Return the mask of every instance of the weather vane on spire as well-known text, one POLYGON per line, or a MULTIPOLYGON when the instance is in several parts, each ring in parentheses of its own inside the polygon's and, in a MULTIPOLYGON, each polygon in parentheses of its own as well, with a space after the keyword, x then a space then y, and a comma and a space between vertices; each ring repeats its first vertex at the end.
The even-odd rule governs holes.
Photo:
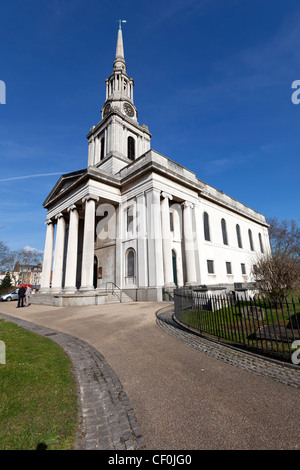
POLYGON ((126 20, 118 19, 120 20, 116 20, 119 22, 119 29, 122 29, 121 26, 122 23, 126 23, 128 21, 126 20))

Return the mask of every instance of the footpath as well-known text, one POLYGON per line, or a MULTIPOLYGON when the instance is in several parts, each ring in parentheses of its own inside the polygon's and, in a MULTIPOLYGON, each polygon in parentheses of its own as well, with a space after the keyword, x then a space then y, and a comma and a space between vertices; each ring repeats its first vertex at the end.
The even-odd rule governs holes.
POLYGON ((72 361, 77 380, 80 409, 79 431, 75 449, 124 450, 212 450, 299 449, 300 397, 300 368, 272 361, 209 341, 180 327, 173 321, 171 305, 152 303, 115 304, 107 306, 91 306, 83 308, 61 308, 32 305, 27 308, 17 309, 14 302, 0 304, 0 317, 51 339, 62 346, 72 361))

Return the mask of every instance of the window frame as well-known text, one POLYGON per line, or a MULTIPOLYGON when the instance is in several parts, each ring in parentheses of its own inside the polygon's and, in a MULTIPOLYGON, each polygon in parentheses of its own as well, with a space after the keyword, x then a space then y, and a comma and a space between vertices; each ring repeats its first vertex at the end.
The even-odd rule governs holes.
POLYGON ((221 220, 221 224, 222 234, 223 244, 227 246, 229 245, 228 241, 227 226, 226 221, 223 217, 221 220))
POLYGON ((132 161, 136 160, 135 159, 135 141, 134 137, 130 136, 128 136, 127 141, 127 158, 132 161))
POLYGON ((205 211, 203 214, 203 219, 204 237, 205 241, 211 241, 210 231, 209 214, 205 211))
POLYGON ((207 262, 207 268, 208 274, 215 274, 214 261, 215 260, 208 259, 207 262))

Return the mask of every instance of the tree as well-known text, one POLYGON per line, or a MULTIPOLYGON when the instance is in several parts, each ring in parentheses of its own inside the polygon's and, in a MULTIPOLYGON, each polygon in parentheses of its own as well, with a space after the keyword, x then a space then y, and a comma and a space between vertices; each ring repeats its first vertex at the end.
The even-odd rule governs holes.
POLYGON ((255 261, 252 271, 253 278, 260 293, 269 297, 276 303, 288 294, 291 290, 300 288, 300 230, 295 220, 284 220, 280 222, 274 217, 267 220, 269 224, 269 234, 271 249, 271 254, 262 255, 255 261))
POLYGON ((5 276, 1 282, 0 286, 0 290, 2 291, 8 289, 13 286, 11 281, 11 277, 9 272, 7 272, 5 276))
POLYGON ((276 217, 266 219, 269 226, 269 235, 272 253, 285 255, 300 260, 300 229, 295 219, 289 220, 286 219, 280 222, 278 220, 276 217))
POLYGON ((11 251, 6 244, 2 241, 0 241, 0 271, 5 271, 9 270, 11 254, 11 251))
POLYGON ((267 296, 276 304, 285 297, 291 290, 300 288, 300 266, 296 259, 281 253, 276 253, 274 254, 270 254, 260 257, 254 265, 252 271, 256 286, 261 294, 267 296))

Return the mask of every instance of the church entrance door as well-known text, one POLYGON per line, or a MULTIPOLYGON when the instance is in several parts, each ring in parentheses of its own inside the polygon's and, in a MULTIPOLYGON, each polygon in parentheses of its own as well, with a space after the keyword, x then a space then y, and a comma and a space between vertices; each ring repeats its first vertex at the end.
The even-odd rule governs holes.
POLYGON ((97 287, 97 281, 98 265, 98 260, 96 256, 94 256, 94 261, 93 278, 93 285, 96 290, 97 287))
POLYGON ((177 266, 176 257, 176 253, 173 249, 172 252, 172 258, 173 274, 173 280, 176 287, 178 286, 177 277, 177 266))

